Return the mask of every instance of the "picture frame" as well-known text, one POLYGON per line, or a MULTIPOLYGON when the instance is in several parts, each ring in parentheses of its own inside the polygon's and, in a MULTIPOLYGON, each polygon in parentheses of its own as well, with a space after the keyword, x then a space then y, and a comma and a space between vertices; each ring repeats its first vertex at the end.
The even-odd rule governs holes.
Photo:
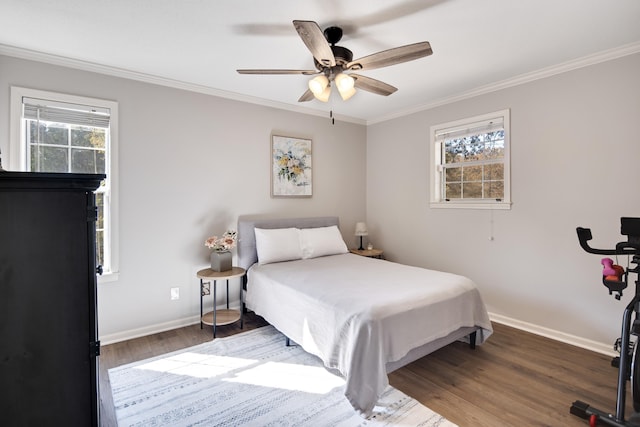
POLYGON ((312 181, 312 140, 308 139, 277 135, 272 135, 271 142, 271 196, 275 198, 284 197, 292 197, 297 198, 312 197, 312 192, 313 188, 312 181))

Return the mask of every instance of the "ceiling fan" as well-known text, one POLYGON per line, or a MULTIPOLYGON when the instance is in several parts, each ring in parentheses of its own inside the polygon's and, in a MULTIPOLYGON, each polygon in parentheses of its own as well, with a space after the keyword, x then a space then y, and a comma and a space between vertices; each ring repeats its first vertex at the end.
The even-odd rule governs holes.
POLYGON ((316 22, 312 21, 294 20, 293 24, 298 34, 313 56, 316 69, 306 70, 276 69, 237 69, 239 74, 259 74, 264 75, 287 74, 317 75, 309 81, 309 89, 299 98, 297 102, 306 102, 315 98, 324 102, 328 101, 331 90, 331 81, 335 84, 343 100, 347 100, 356 93, 356 88, 377 94, 387 96, 397 91, 396 87, 375 79, 346 71, 368 70, 384 67, 425 57, 433 53, 429 42, 421 42, 398 47, 382 51, 354 60, 352 51, 344 47, 336 45, 342 37, 343 32, 340 27, 332 26, 322 31, 316 22))

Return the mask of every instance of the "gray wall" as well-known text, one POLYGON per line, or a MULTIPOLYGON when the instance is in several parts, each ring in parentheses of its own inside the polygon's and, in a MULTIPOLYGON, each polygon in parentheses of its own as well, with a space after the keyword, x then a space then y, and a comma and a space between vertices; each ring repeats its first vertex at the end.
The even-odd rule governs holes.
MULTIPOLYGON (((478 283, 490 311, 508 322, 533 326, 540 331, 548 328, 554 331, 609 345, 619 335, 622 310, 626 304, 611 297, 601 282, 600 256, 587 254, 579 247, 575 230, 578 225, 593 228, 593 244, 608 248, 623 239, 619 232, 621 216, 640 216, 640 144, 638 122, 640 115, 640 56, 636 54, 421 112, 405 117, 369 126, 367 130, 367 219, 373 241, 384 250, 388 258, 400 262, 467 275, 478 283), (432 167, 429 163, 429 126, 506 108, 511 110, 511 148, 512 210, 506 211, 432 209, 428 206, 432 167)), ((632 283, 622 300, 627 301, 635 289, 632 283)), ((626 266, 626 257, 618 261, 626 266)))
MULTIPOLYGON (((99 284, 99 328, 102 339, 107 341, 169 328, 195 321, 199 312, 197 271, 207 266, 209 251, 203 244, 207 237, 235 226, 239 215, 254 214, 288 216, 339 215, 346 243, 356 244, 353 232, 356 222, 365 219, 366 129, 361 125, 336 121, 332 126, 329 119, 229 100, 207 95, 4 56, 0 57, 0 149, 7 154, 9 134, 9 92, 12 85, 84 96, 116 100, 119 104, 120 240, 120 273, 118 282, 99 284), (312 138, 313 174, 313 197, 304 199, 271 199, 270 194, 270 137, 271 133, 312 138), (170 287, 180 287, 180 301, 170 301, 170 287)), ((237 280, 232 286, 233 295, 237 295, 237 280)))
POLYGON ((367 219, 371 241, 391 260, 468 275, 478 283, 493 317, 560 338, 565 334, 606 347, 619 334, 621 311, 631 292, 620 301, 613 300, 601 284, 600 257, 583 252, 578 245, 574 227, 587 226, 594 230, 594 245, 610 246, 619 240, 619 216, 640 216, 640 199, 634 186, 640 181, 637 119, 640 115, 640 55, 636 54, 369 126, 337 122, 333 127, 327 119, 129 80, 8 57, 0 57, 0 147, 5 153, 8 145, 9 89, 11 85, 117 100, 120 108, 120 281, 99 285, 100 334, 107 341, 174 327, 196 320, 198 312, 198 284, 194 273, 207 264, 208 251, 203 245, 204 238, 235 224, 238 214, 287 215, 339 215, 347 244, 357 243, 351 232, 356 221, 367 219), (512 210, 505 211, 429 209, 430 166, 428 153, 430 125, 506 108, 511 108, 512 150, 512 210), (311 199, 271 199, 269 195, 269 136, 274 133, 313 138, 314 194, 311 199), (180 286, 180 301, 169 301, 169 287, 180 286))

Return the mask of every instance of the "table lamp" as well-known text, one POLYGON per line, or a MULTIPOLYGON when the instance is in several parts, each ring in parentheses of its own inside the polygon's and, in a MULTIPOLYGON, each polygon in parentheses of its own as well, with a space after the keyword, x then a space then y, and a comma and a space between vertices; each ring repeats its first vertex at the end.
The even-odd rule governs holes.
POLYGON ((357 250, 364 250, 363 246, 362 237, 368 235, 368 231, 367 228, 366 223, 362 222, 358 222, 356 223, 355 232, 355 236, 359 236, 360 238, 360 246, 357 250))

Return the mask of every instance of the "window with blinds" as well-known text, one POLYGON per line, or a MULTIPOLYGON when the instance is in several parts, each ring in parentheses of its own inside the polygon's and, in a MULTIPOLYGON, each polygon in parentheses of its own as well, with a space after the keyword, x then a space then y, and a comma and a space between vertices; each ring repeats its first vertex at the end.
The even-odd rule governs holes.
POLYGON ((509 109, 498 112, 442 124, 431 127, 432 157, 434 170, 431 203, 432 207, 510 208, 509 163, 509 109))
POLYGON ((114 203, 116 196, 114 189, 115 175, 114 136, 117 135, 114 124, 117 112, 117 102, 75 96, 16 87, 12 87, 12 127, 17 123, 19 114, 19 132, 12 131, 12 151, 19 154, 13 156, 13 169, 37 172, 106 174, 106 178, 96 192, 96 202, 98 209, 97 234, 97 251, 98 264, 102 265, 107 277, 117 271, 116 235, 114 203))
POLYGON ((92 173, 105 173, 106 167, 106 153, 109 136, 109 130, 110 113, 109 109, 90 106, 57 102, 50 100, 23 97, 23 118, 25 122, 25 130, 30 171, 49 172, 92 173))

